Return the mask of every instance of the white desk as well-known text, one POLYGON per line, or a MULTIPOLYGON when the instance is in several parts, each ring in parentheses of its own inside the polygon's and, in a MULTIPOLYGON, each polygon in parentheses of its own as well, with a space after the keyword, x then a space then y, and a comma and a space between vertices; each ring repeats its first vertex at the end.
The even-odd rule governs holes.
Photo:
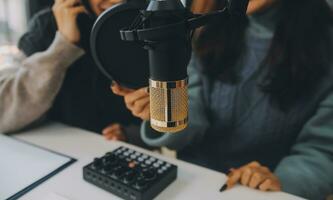
POLYGON ((119 142, 112 142, 104 140, 100 135, 74 128, 69 127, 59 124, 52 123, 43 126, 36 129, 15 135, 18 138, 29 142, 78 159, 78 161, 72 165, 26 194, 19 199, 28 200, 42 200, 53 193, 63 196, 71 200, 102 200, 119 199, 119 198, 91 184, 84 181, 82 177, 82 167, 92 161, 94 157, 99 157, 121 145, 127 146, 132 148, 155 156, 176 164, 179 167, 177 180, 173 183, 156 198, 159 200, 169 200, 173 199, 186 200, 201 200, 205 199, 210 200, 238 199, 255 200, 292 200, 300 198, 284 193, 266 193, 239 186, 220 194, 219 189, 227 178, 221 173, 197 166, 181 161, 164 157, 131 145, 119 142))

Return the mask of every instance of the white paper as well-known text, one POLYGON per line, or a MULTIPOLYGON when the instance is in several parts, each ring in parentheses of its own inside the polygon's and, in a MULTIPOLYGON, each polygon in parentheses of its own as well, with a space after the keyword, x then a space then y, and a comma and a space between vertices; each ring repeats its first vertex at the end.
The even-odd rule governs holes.
POLYGON ((0 199, 6 199, 10 197, 18 192, 42 178, 46 176, 63 165, 70 161, 70 158, 56 154, 40 148, 22 142, 4 135, 0 135, 0 199))
POLYGON ((69 200, 69 199, 61 195, 54 193, 50 193, 44 198, 42 199, 45 200, 69 200))

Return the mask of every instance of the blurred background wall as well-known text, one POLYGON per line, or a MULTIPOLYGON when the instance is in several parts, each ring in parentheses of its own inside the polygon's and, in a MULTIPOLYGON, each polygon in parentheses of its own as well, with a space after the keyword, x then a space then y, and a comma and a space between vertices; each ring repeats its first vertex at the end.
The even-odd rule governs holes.
POLYGON ((0 45, 15 45, 20 36, 26 31, 29 19, 37 12, 45 7, 52 5, 53 0, 0 0, 0 45))
POLYGON ((27 26, 27 11, 26 7, 27 3, 28 0, 0 0, 0 45, 10 45, 16 43, 21 34, 26 30, 27 26))
POLYGON ((19 52, 16 46, 18 41, 22 34, 26 32, 28 26, 28 22, 35 13, 44 8, 48 6, 51 6, 54 0, 0 0, 0 70, 13 65, 14 62, 18 62, 19 58, 19 52))

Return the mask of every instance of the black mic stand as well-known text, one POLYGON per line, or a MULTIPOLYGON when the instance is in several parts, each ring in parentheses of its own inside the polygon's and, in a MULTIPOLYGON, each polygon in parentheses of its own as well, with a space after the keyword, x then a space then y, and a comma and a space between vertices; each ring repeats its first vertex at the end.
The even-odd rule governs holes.
POLYGON ((180 80, 187 77, 186 67, 191 57, 191 38, 193 30, 207 24, 211 21, 218 18, 231 16, 242 17, 245 15, 249 0, 227 0, 226 6, 223 9, 206 14, 200 15, 195 15, 185 8, 179 0, 151 0, 146 10, 141 11, 141 13, 131 26, 120 30, 121 39, 125 41, 134 41, 142 43, 145 48, 149 51, 150 73, 152 79, 164 81, 176 80, 180 80))

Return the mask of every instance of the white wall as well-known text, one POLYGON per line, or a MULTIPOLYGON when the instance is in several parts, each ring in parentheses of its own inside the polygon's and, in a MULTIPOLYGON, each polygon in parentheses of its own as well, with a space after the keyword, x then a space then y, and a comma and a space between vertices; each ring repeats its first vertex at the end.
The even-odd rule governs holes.
POLYGON ((19 38, 25 31, 27 27, 26 10, 26 0, 0 0, 0 24, 1 22, 0 29, 0 45, 7 44, 16 44, 16 43, 19 38))

